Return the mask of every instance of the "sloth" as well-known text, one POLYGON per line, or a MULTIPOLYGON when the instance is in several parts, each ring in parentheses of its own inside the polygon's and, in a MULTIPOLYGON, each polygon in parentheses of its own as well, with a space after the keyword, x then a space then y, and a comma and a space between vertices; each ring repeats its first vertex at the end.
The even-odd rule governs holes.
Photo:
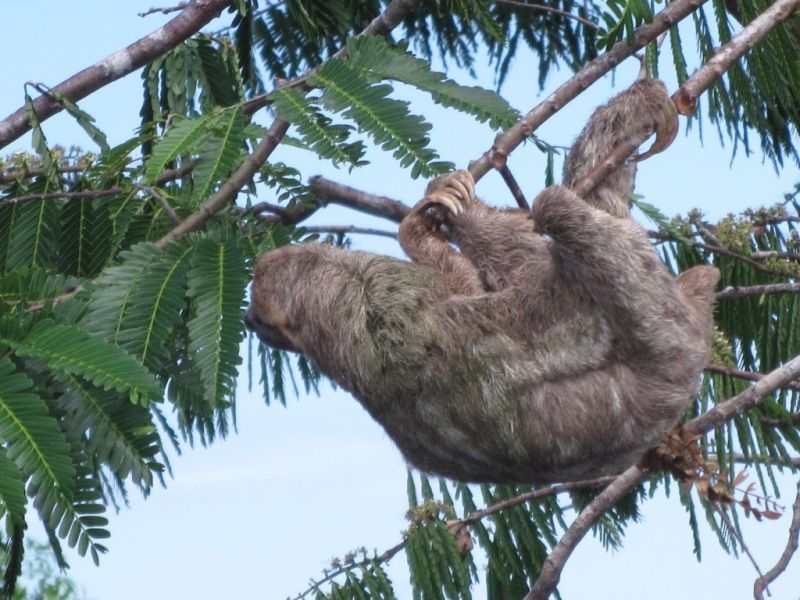
POLYGON ((322 372, 353 395, 385 430, 413 467, 464 482, 539 483, 585 479, 619 472, 632 464, 674 424, 700 386, 700 375, 709 357, 716 268, 699 265, 673 278, 658 258, 641 227, 629 217, 634 167, 622 165, 582 199, 569 188, 631 134, 657 134, 649 154, 670 144, 677 129, 677 115, 661 81, 641 80, 595 112, 566 159, 563 185, 548 187, 536 197, 531 211, 493 209, 476 198, 472 178, 466 170, 449 173, 430 182, 425 195, 400 225, 399 242, 412 262, 312 243, 284 247, 266 254, 257 261, 246 323, 270 347, 306 354, 322 372))

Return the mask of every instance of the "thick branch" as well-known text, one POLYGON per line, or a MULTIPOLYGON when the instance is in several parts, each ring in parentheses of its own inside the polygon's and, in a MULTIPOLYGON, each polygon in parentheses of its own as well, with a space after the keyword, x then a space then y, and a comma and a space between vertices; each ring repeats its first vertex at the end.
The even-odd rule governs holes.
POLYGON ((385 218, 398 223, 410 212, 410 207, 399 201, 383 196, 373 194, 320 177, 316 177, 311 180, 316 203, 311 205, 298 205, 290 209, 275 206, 266 202, 257 204, 252 209, 255 216, 259 216, 266 212, 275 213, 268 217, 263 217, 266 222, 288 225, 296 224, 309 217, 320 208, 330 203, 334 203, 375 216, 385 218))
MULTIPOLYGON (((62 94, 71 101, 76 102, 112 82, 140 68, 155 58, 173 48, 197 32, 218 15, 220 11, 230 4, 230 0, 193 0, 180 14, 160 28, 124 49, 118 51, 99 62, 83 70, 52 88, 51 92, 62 94)), ((31 125, 24 106, 0 122, 0 148, 4 147, 18 138, 30 129, 31 125)), ((33 107, 39 121, 43 121, 62 110, 62 106, 55 98, 55 94, 45 94, 33 100, 33 107)))
POLYGON ((545 121, 609 71, 695 10, 707 0, 676 0, 656 15, 651 23, 644 25, 636 30, 632 44, 625 40, 618 42, 605 54, 590 62, 514 125, 496 138, 492 148, 479 159, 470 164, 469 169, 476 181, 484 175, 492 168, 498 168, 505 164, 507 156, 536 130, 545 121))
POLYGON ((744 27, 742 31, 714 53, 713 57, 695 73, 681 85, 679 90, 672 96, 680 114, 689 115, 695 111, 697 97, 710 87, 717 79, 779 24, 785 21, 800 8, 800 0, 776 0, 772 5, 752 21, 744 27))
POLYGON ((797 495, 793 507, 793 517, 790 527, 786 546, 781 556, 775 566, 766 573, 757 579, 754 584, 754 596, 756 600, 763 600, 763 594, 767 586, 786 570, 790 561, 798 549, 800 533, 800 482, 798 482, 797 489, 797 495))

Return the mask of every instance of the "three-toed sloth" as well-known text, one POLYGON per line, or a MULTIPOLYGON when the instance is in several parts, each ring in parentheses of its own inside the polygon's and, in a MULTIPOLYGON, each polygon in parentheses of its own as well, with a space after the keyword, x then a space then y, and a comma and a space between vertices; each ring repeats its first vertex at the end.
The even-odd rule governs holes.
POLYGON ((714 289, 719 273, 711 266, 695 267, 673 278, 656 255, 642 229, 629 216, 633 177, 630 166, 621 166, 583 199, 569 188, 609 154, 613 147, 633 134, 657 133, 655 146, 669 144, 677 127, 677 115, 662 83, 643 79, 596 111, 568 155, 563 186, 547 187, 535 200, 531 211, 491 209, 475 197, 471 175, 462 170, 436 178, 399 228, 400 244, 413 262, 315 244, 296 245, 269 252, 258 260, 246 322, 265 343, 276 348, 304 353, 325 374, 353 394, 396 443, 410 463, 422 470, 469 482, 536 483, 582 479, 618 472, 631 464, 673 426, 698 387, 709 354, 714 289))

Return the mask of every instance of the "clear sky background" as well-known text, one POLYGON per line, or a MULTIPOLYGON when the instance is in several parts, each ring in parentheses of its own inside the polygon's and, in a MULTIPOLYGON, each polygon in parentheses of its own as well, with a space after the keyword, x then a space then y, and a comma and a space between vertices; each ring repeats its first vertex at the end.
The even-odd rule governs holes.
MULTIPOLYGON (((325 387, 320 397, 291 398, 287 407, 265 405, 259 391, 248 392, 244 367, 238 397, 238 433, 208 448, 186 449, 181 457, 172 456, 175 478, 145 501, 132 492, 130 509, 110 515, 112 537, 99 568, 69 550, 70 574, 94 600, 192 598, 284 598, 300 591, 335 557, 361 546, 381 551, 397 543, 404 527, 406 471, 402 458, 378 425, 348 396, 325 387)), ((755 574, 749 562, 724 555, 707 527, 702 526, 704 559, 699 565, 693 557, 688 516, 677 499, 660 494, 643 505, 643 522, 630 526, 623 551, 608 553, 592 538, 582 543, 564 571, 560 588, 564 599, 673 598, 750 598, 755 574)), ((3 2, 4 33, 0 41, 4 62, 0 119, 22 105, 24 81, 53 85, 153 30, 169 18, 159 15, 138 18, 155 0, 3 2)), ((712 219, 740 209, 779 202, 800 178, 796 165, 778 174, 758 156, 731 158, 731 142, 722 147, 715 131, 706 120, 702 143, 696 126, 665 153, 640 165, 636 192, 670 216, 698 206, 712 219)), ((307 177, 316 174, 411 203, 421 196, 425 181, 414 181, 382 151, 370 150, 371 165, 348 174, 292 149, 280 148, 272 159, 295 161, 307 177)), ((417 109, 433 120, 432 146, 461 168, 491 146, 494 133, 458 112, 429 107, 424 97, 410 92, 417 109)), ((110 85, 79 104, 95 117, 113 145, 129 138, 139 122, 141 87, 138 73, 110 85)), ((629 62, 548 121, 536 134, 552 144, 568 146, 596 106, 633 81, 638 65, 629 62)), ((501 93, 517 108, 525 112, 571 75, 566 69, 552 75, 547 89, 539 93, 535 60, 521 51, 501 93)), ((744 521, 745 538, 763 570, 770 568, 784 547, 790 516, 772 522, 744 521)), ((531 144, 513 154, 509 164, 529 198, 543 186, 545 159, 531 144)), ((91 148, 91 142, 66 115, 58 115, 43 124, 49 142, 91 148)), ((307 224, 353 224, 393 229, 394 224, 330 206, 307 224)), ((796 558, 790 569, 772 588, 774 600, 800 599, 800 559, 796 558)), ((490 174, 479 184, 478 193, 502 206, 514 203, 498 175, 490 174)), ((400 256, 394 241, 361 236, 353 238, 353 247, 400 256)), ((398 596, 410 597, 403 555, 391 562, 398 596)), ((782 503, 790 509, 794 496, 794 477, 781 478, 782 503)), ((478 64, 479 84, 492 87, 490 70, 478 64)), ((3 152, 30 148, 29 135, 3 152)), ((461 83, 473 83, 466 73, 451 73, 461 83)), ((43 541, 41 529, 32 525, 32 535, 43 541)), ((687 53, 693 45, 691 35, 684 35, 687 53)), ((664 61, 664 75, 672 71, 664 61)))

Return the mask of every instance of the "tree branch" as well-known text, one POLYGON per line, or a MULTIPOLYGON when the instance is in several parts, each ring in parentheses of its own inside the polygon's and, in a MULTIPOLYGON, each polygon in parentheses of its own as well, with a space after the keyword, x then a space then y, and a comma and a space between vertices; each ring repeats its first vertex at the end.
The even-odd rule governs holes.
POLYGON ((178 240, 201 227, 214 215, 233 200, 241 189, 256 173, 279 144, 289 127, 289 122, 277 117, 255 149, 231 176, 219 189, 201 205, 200 209, 185 219, 155 244, 160 247, 165 246, 168 242, 178 240))
POLYGON ((397 239, 397 232, 370 228, 366 228, 354 226, 305 226, 304 229, 307 233, 318 234, 332 234, 337 235, 356 234, 371 235, 397 239))
MULTIPOLYGON (((751 381, 759 381, 764 378, 764 374, 760 373, 745 371, 722 365, 712 364, 706 366, 704 370, 708 372, 719 374, 735 378, 751 381)), ((782 388, 800 391, 800 382, 789 382, 782 388)))
MULTIPOLYGON (((277 116, 271 126, 253 152, 233 174, 200 208, 158 241, 157 246, 162 247, 171 241, 177 240, 203 226, 209 219, 233 200, 241 189, 256 173, 279 144, 289 128, 289 123, 277 116)), ((403 18, 412 10, 416 0, 393 0, 383 12, 370 22, 360 35, 385 35, 400 23, 403 18)), ((333 56, 338 56, 346 50, 342 49, 333 56)), ((305 76, 314 71, 312 69, 305 76)))
POLYGON ((727 287, 716 294, 717 300, 723 300, 734 299, 765 294, 790 293, 800 293, 800 283, 777 283, 773 284, 769 284, 741 287, 727 287))
MULTIPOLYGON (((118 51, 99 62, 79 72, 51 89, 52 94, 45 94, 38 97, 33 101, 33 108, 40 122, 61 111, 63 107, 55 97, 55 93, 63 95, 71 101, 76 102, 112 82, 140 68, 152 60, 173 48, 197 32, 218 15, 220 11, 230 4, 230 0, 193 0, 180 14, 158 29, 123 49, 118 51)), ((5 147, 29 130, 31 126, 24 106, 0 122, 0 148, 5 147)))
POLYGON ((800 377, 800 355, 766 375, 752 386, 734 397, 713 407, 703 414, 687 422, 684 427, 685 431, 691 435, 702 435, 755 406, 767 395, 800 377))
MULTIPOLYGON (((634 465, 625 471, 586 507, 571 525, 548 556, 534 586, 526 596, 524 600, 546 600, 555 589, 564 566, 577 545, 597 520, 635 486, 645 481, 650 472, 645 467, 634 465)), ((688 435, 701 435, 723 424, 736 416, 758 404, 764 397, 800 376, 800 355, 766 375, 751 387, 686 423, 684 429, 688 435)))
POLYGON ((509 129, 497 136, 491 150, 469 165, 469 169, 476 182, 492 168, 499 168, 504 165, 509 154, 535 131, 540 125, 591 85, 616 66, 698 8, 708 0, 677 0, 667 5, 664 10, 655 15, 652 22, 637 29, 630 45, 627 40, 623 40, 614 45, 607 53, 588 63, 571 78, 509 129))
POLYGON ((776 0, 771 6, 743 28, 743 30, 715 52, 713 57, 681 85, 677 92, 672 97, 680 114, 689 115, 695 111, 697 98, 749 50, 751 49, 778 25, 786 20, 796 11, 800 8, 800 0, 776 0))
POLYGON ((787 544, 781 556, 775 565, 768 572, 757 579, 754 584, 754 596, 756 600, 763 600, 763 594, 768 584, 772 582, 785 571, 794 554, 797 552, 799 543, 798 539, 800 536, 800 482, 798 482, 797 489, 797 495, 793 507, 793 516, 788 535, 787 544))

